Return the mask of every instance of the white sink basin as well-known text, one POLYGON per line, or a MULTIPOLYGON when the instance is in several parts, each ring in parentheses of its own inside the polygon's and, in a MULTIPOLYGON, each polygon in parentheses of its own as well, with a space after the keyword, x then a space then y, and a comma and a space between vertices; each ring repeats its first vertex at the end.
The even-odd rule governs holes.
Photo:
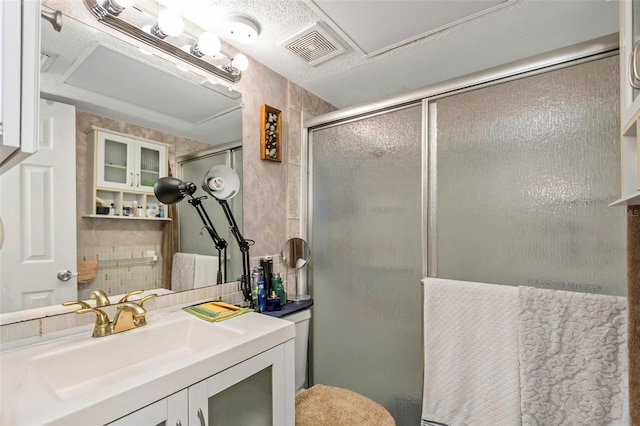
POLYGON ((237 364, 293 339, 295 335, 294 323, 255 313, 248 313, 217 323, 210 323, 175 308, 147 313, 147 326, 104 337, 91 338, 91 327, 81 327, 66 334, 11 348, 2 348, 0 354, 0 425, 50 424, 55 425, 106 424, 224 371, 237 364))
POLYGON ((87 337, 82 343, 66 347, 62 346, 51 352, 31 358, 29 362, 59 400, 72 399, 121 381, 179 360, 183 360, 194 354, 229 342, 243 333, 187 315, 182 315, 174 318, 156 323, 149 322, 146 326, 104 337, 94 338, 87 337))

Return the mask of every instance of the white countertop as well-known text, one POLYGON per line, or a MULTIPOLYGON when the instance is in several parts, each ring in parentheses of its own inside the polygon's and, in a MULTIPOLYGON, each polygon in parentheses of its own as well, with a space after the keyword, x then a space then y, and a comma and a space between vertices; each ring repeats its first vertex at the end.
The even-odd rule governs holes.
MULTIPOLYGON (((178 309, 172 312, 154 311, 147 315, 148 326, 109 336, 98 338, 91 338, 92 327, 79 327, 74 334, 60 338, 0 352, 1 394, 0 424, 15 425, 56 424, 68 426, 74 425, 105 424, 202 380, 295 337, 295 325, 290 322, 255 313, 249 313, 217 323, 208 323, 178 309), (209 327, 220 327, 233 332, 233 337, 194 353, 187 353, 183 358, 170 360, 146 371, 137 371, 129 377, 119 379, 114 383, 108 383, 97 390, 84 393, 64 400, 50 388, 34 367, 34 360, 50 352, 63 351, 85 344, 92 339, 116 339, 130 332, 129 338, 135 337, 135 333, 143 333, 146 328, 160 327, 163 321, 183 320, 182 315, 204 323, 209 327)), ((110 372, 108 361, 99 365, 90 358, 78 363, 74 368, 92 371, 97 378, 110 372)), ((108 353, 109 357, 128 357, 127 351, 119 351, 125 353, 108 353)))

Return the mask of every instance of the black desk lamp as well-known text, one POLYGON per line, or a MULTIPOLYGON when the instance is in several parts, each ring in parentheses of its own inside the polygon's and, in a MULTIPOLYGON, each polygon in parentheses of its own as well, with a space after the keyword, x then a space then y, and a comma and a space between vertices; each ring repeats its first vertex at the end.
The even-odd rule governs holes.
POLYGON ((204 225, 212 239, 218 252, 218 261, 217 284, 221 284, 227 281, 226 255, 227 243, 224 239, 219 236, 214 227, 212 222, 204 208, 201 200, 207 197, 192 197, 197 189, 195 184, 191 182, 184 182, 173 177, 164 177, 157 180, 154 184, 154 192, 157 199, 161 202, 168 205, 175 204, 179 202, 187 196, 191 197, 188 201, 197 211, 204 225), (224 278, 222 270, 223 262, 225 263, 224 272, 224 278))
POLYGON ((237 241, 242 254, 243 264, 242 289, 243 295, 246 301, 251 301, 250 266, 249 247, 254 244, 254 240, 248 240, 244 239, 240 232, 229 206, 227 200, 233 198, 238 192, 240 188, 240 181, 238 176, 232 168, 220 165, 212 167, 205 175, 202 184, 202 188, 216 199, 222 207, 230 227, 230 229, 237 241))

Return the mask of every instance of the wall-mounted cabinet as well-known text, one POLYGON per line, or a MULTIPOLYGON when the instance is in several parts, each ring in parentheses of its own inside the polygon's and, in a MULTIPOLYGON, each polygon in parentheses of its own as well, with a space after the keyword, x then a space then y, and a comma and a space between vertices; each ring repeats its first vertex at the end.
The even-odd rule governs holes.
POLYGON ((38 124, 40 44, 40 0, 23 0, 0 2, 0 159, 0 174, 17 164, 37 151, 38 145, 38 124))
POLYGON ((164 219, 164 207, 154 196, 153 185, 159 178, 167 176, 167 145, 157 142, 99 128, 93 127, 87 136, 88 176, 90 180, 87 193, 87 215, 94 217, 136 219, 164 219), (112 213, 103 214, 97 207, 114 208, 112 213))
POLYGON ((640 204, 640 141, 638 129, 638 124, 640 120, 640 0, 626 0, 620 2, 620 72, 621 88, 620 92, 621 110, 621 198, 613 205, 635 205, 640 204))

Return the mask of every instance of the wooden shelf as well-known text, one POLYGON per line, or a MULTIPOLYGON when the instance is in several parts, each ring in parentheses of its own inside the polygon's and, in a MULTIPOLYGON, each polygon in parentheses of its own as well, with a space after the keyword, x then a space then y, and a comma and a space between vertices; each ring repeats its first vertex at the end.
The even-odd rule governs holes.
POLYGON ((84 215, 81 217, 86 218, 111 219, 130 220, 136 220, 159 221, 171 221, 171 218, 162 218, 154 217, 156 218, 148 217, 124 216, 101 215, 95 214, 90 215, 84 215))
POLYGON ((621 206, 640 205, 640 191, 637 191, 634 193, 626 196, 617 200, 609 205, 610 206, 621 206))

